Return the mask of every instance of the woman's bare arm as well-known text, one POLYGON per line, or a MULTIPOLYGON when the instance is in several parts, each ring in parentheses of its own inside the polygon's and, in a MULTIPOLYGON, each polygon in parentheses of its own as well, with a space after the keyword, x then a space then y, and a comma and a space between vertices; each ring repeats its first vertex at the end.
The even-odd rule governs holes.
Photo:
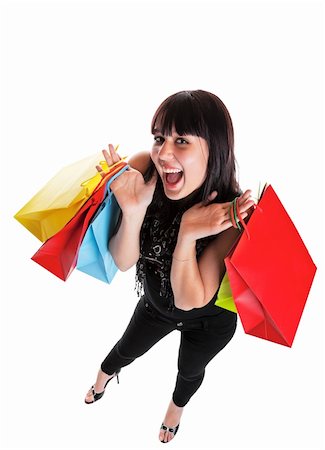
MULTIPOLYGON (((147 207, 146 203, 140 204, 129 213, 126 207, 124 213, 122 210, 122 217, 117 233, 109 240, 109 249, 116 265, 122 271, 126 271, 136 263, 139 257, 140 248, 139 247, 139 242, 140 230, 143 222, 147 207)), ((134 178, 144 174, 150 162, 150 157, 149 152, 140 152, 129 159, 128 163, 135 173, 137 170, 140 174, 127 174, 126 176, 134 178)), ((118 201, 118 190, 125 189, 125 183, 120 189, 117 183, 115 186, 117 199, 118 201)), ((114 186, 112 182, 112 189, 114 193, 114 186)))
POLYGON ((196 241, 192 242, 180 239, 175 249, 175 258, 173 258, 171 272, 171 282, 175 300, 175 304, 177 308, 185 310, 190 310, 194 308, 200 308, 206 305, 210 301, 217 290, 222 280, 225 270, 224 259, 239 235, 238 230, 231 228, 219 234, 206 248, 199 259, 196 258, 196 241))
MULTIPOLYGON (((189 209, 183 214, 176 246, 174 251, 171 272, 171 281, 176 307, 185 310, 203 307, 209 302, 219 286, 225 271, 224 259, 239 234, 238 230, 233 228, 229 213, 230 202, 208 204, 201 202, 189 209), (196 255, 196 240, 204 237, 217 235, 215 239, 209 244, 197 261, 196 255)), ((251 191, 249 189, 238 198, 239 211, 243 219, 247 218, 250 208, 255 204, 250 195, 251 191)), ((215 198, 215 194, 210 194, 210 200, 215 198)))

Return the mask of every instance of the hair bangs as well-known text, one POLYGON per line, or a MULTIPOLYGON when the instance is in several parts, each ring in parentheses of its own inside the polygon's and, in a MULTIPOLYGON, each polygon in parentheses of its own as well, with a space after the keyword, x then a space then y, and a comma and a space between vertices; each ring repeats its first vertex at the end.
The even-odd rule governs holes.
POLYGON ((180 135, 195 135, 206 139, 208 132, 205 124, 202 118, 202 113, 200 109, 199 104, 191 93, 187 91, 182 91, 167 98, 160 106, 157 110, 152 120, 151 127, 152 134, 159 132, 170 137, 175 127, 175 131, 180 135))

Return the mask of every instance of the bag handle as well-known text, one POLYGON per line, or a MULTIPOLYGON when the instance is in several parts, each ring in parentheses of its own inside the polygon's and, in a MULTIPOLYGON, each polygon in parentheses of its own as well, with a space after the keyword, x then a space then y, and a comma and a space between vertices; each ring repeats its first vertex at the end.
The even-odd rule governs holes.
POLYGON ((236 198, 231 202, 230 207, 230 217, 232 224, 232 226, 240 231, 241 231, 243 227, 247 235, 248 239, 250 239, 250 235, 246 224, 243 219, 239 209, 238 197, 234 197, 236 198))
MULTIPOLYGON (((124 160, 128 158, 128 156, 124 156, 117 162, 110 166, 108 166, 106 161, 100 161, 99 164, 102 168, 105 173, 105 176, 103 177, 98 173, 93 176, 93 177, 86 180, 81 183, 81 187, 86 188, 86 190, 89 186, 91 187, 93 183, 96 183, 96 188, 99 186, 102 179, 106 177, 107 174, 111 174, 111 173, 117 166, 118 168, 123 161, 124 164, 124 160), (102 177, 97 182, 98 176, 102 177)), ((123 167, 123 165, 120 166, 123 167)))
POLYGON ((235 219, 237 225, 239 230, 241 230, 240 223, 244 229, 244 230, 246 233, 248 240, 250 240, 250 234, 248 230, 247 226, 240 212, 238 200, 238 196, 234 199, 234 203, 233 207, 235 219))
MULTIPOLYGON (((242 226, 243 228, 245 233, 246 233, 248 240, 250 240, 250 234, 247 225, 242 216, 240 212, 238 200, 239 197, 237 197, 231 202, 230 209, 230 217, 233 227, 239 230, 240 231, 242 231, 242 226)), ((262 208, 257 204, 253 205, 254 210, 257 209, 261 212, 263 212, 262 208)))
POLYGON ((114 168, 113 166, 110 167, 108 172, 102 177, 96 186, 93 192, 94 193, 96 192, 105 184, 118 173, 121 169, 125 167, 129 168, 129 165, 124 161, 120 160, 119 162, 114 164, 114 168))
POLYGON ((111 172, 104 177, 103 179, 106 183, 106 189, 108 193, 109 198, 113 193, 110 188, 111 183, 119 176, 124 172, 130 168, 130 167, 127 163, 123 163, 120 167, 116 168, 116 169, 113 174, 111 172), (108 181, 107 179, 108 177, 108 181))

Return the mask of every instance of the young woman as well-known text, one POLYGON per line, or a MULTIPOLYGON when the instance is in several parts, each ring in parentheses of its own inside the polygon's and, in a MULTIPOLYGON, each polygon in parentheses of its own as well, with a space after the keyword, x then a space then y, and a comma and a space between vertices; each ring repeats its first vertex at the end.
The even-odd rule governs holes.
MULTIPOLYGON (((225 272, 224 258, 239 235, 238 229, 233 228, 229 212, 231 201, 237 196, 242 217, 247 217, 254 203, 250 196, 251 191, 241 192, 236 181, 233 128, 229 113, 222 101, 212 93, 198 90, 179 92, 167 98, 159 107, 153 117, 151 128, 154 140, 150 154, 142 152, 131 158, 129 162, 131 167, 110 185, 122 211, 118 232, 110 239, 109 247, 118 268, 124 272, 136 263, 136 283, 139 300, 132 317, 122 337, 111 350, 102 363, 96 381, 85 397, 85 403, 92 403, 102 398, 107 383, 125 367, 147 351, 162 338, 174 330, 180 331, 181 335, 175 388, 159 433, 160 442, 168 442, 176 435, 184 407, 202 383, 207 365, 216 354, 226 346, 236 332, 237 314, 215 306, 216 295, 225 272)), ((121 159, 110 143, 109 150, 102 151, 109 166, 121 159)))

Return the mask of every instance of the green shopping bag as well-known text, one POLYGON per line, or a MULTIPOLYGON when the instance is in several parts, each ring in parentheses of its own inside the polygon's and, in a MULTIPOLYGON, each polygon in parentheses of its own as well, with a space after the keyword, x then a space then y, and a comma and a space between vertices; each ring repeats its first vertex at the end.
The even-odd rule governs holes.
POLYGON ((215 305, 220 307, 231 311, 237 313, 237 309, 235 304, 234 301, 231 290, 230 283, 227 272, 226 272, 223 278, 218 292, 216 302, 215 300, 215 305))

